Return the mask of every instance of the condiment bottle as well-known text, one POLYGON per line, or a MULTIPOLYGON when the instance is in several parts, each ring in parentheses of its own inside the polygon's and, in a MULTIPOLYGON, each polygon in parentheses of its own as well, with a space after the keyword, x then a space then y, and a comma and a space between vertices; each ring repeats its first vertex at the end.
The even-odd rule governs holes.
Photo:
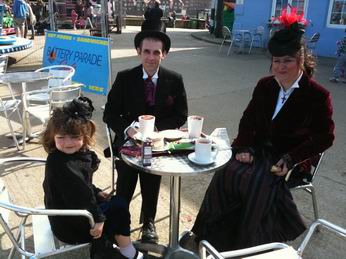
POLYGON ((143 143, 142 146, 142 162, 143 166, 149 166, 151 165, 152 153, 152 140, 150 138, 146 138, 143 143))

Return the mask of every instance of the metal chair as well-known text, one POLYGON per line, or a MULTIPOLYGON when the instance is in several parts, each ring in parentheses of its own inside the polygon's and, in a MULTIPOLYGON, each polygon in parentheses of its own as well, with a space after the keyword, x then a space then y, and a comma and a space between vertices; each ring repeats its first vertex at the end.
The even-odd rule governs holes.
POLYGON ((205 240, 202 240, 199 245, 199 251, 201 259, 217 259, 236 258, 240 257, 244 259, 248 258, 255 259, 282 258, 301 259, 304 251, 314 232, 317 226, 322 226, 332 232, 336 233, 342 237, 346 238, 346 229, 340 227, 332 223, 322 219, 318 219, 311 224, 305 237, 297 250, 294 249, 294 248, 283 243, 274 243, 266 244, 248 248, 230 251, 222 252, 218 252, 210 243, 205 240))
POLYGON ((251 54, 251 52, 253 45, 254 42, 258 42, 258 46, 264 48, 264 42, 263 38, 265 30, 263 26, 258 26, 252 35, 250 46, 248 54, 251 54))
POLYGON ((53 88, 72 84, 72 79, 75 73, 75 69, 71 66, 65 65, 55 65, 53 66, 49 66, 38 69, 34 72, 48 72, 53 75, 52 76, 48 81, 48 85, 42 88, 42 90, 46 90, 46 92, 44 91, 28 96, 28 97, 30 101, 43 102, 48 103, 49 99, 49 91, 52 87, 53 88))
MULTIPOLYGON (((19 106, 21 102, 21 100, 15 98, 14 94, 10 85, 8 84, 4 84, 0 82, 0 84, 2 84, 1 88, 0 101, 0 112, 2 112, 3 113, 9 127, 14 143, 18 150, 20 150, 18 141, 13 129, 10 118, 15 111, 18 115, 19 121, 22 125, 22 119, 21 115, 19 111, 19 106)), ((6 73, 7 68, 8 56, 0 56, 0 75, 6 73)))
POLYGON ((307 46, 309 50, 310 50, 312 54, 314 54, 316 47, 316 45, 320 37, 320 33, 316 32, 318 33, 314 33, 311 38, 307 41, 307 46))
POLYGON ((6 55, 0 55, 0 75, 6 73, 7 69, 8 61, 8 56, 6 55))
POLYGON ((227 56, 229 56, 230 51, 235 41, 236 42, 240 43, 242 39, 242 38, 240 34, 233 34, 229 29, 227 26, 223 26, 222 29, 223 40, 219 48, 219 53, 220 53, 224 44, 227 43, 229 44, 229 47, 227 52, 227 56))
MULTIPOLYGON (((23 105, 24 106, 23 110, 26 114, 24 115, 28 118, 28 122, 30 122, 30 116, 32 116, 39 119, 43 125, 47 122, 54 108, 58 107, 62 107, 65 102, 70 102, 74 99, 79 97, 81 94, 81 90, 82 84, 74 84, 70 85, 52 88, 47 92, 46 90, 36 90, 30 91, 25 93, 25 101, 23 105), (40 104, 34 103, 34 104, 30 102, 30 96, 42 92, 46 92, 50 95, 48 104, 40 104)), ((31 134, 31 124, 29 123, 29 127, 25 127, 23 135, 24 140, 27 134, 28 136, 28 130, 31 134)))
MULTIPOLYGON (((94 219, 90 212, 86 210, 68 210, 36 208, 31 208, 15 205, 10 200, 10 196, 2 180, 0 178, 0 224, 13 245, 7 258, 13 258, 15 250, 20 254, 22 259, 28 258, 42 258, 53 255, 60 254, 90 246, 89 243, 74 245, 65 244, 56 239, 51 230, 48 218, 48 216, 81 216, 87 218, 92 228, 94 225, 94 219), (34 243, 34 249, 30 248, 26 245, 26 240, 25 233, 31 226, 34 243), (20 219, 21 219, 18 226, 11 226, 9 222, 9 216, 13 215, 20 219), (29 217, 32 217, 32 225, 27 223, 29 217), (18 231, 14 231, 14 229, 18 229, 18 231)), ((0 164, 24 162, 29 162, 37 164, 44 164, 46 159, 30 157, 12 157, 14 158, 0 159, 0 164)))
POLYGON ((106 157, 111 159, 112 181, 112 187, 111 193, 115 192, 116 188, 115 187, 115 171, 116 173, 115 166, 115 161, 116 157, 114 153, 113 146, 113 139, 115 138, 115 134, 112 130, 107 124, 106 127, 106 132, 108 144, 108 146, 104 151, 105 158, 106 157))
MULTIPOLYGON (((321 163, 324 155, 324 153, 321 153, 311 158, 310 159, 312 166, 312 171, 311 176, 300 181, 298 184, 291 188, 291 190, 297 190, 302 189, 311 195, 314 213, 314 219, 317 220, 319 216, 318 211, 317 201, 316 197, 315 188, 313 184, 313 181, 315 178, 321 163)), ((288 180, 293 169, 287 174, 286 178, 286 182, 288 180)), ((294 168, 300 164, 296 164, 293 168, 294 168)))

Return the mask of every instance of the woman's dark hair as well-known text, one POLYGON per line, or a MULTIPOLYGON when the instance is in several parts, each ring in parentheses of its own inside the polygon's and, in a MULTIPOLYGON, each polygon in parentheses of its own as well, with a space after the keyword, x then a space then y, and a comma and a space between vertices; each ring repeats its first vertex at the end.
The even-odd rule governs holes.
POLYGON ((83 142, 84 144, 82 148, 93 145, 95 142, 94 137, 96 129, 95 123, 91 119, 93 108, 91 100, 85 97, 79 97, 61 107, 54 110, 52 116, 48 122, 47 126, 41 137, 41 142, 46 152, 50 153, 57 149, 56 148, 54 138, 56 134, 76 136, 83 136, 83 142))

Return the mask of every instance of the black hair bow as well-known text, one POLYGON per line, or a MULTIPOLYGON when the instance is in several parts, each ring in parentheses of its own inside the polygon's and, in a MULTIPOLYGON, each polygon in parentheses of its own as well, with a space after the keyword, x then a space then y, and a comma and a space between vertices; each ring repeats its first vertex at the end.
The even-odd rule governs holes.
POLYGON ((68 103, 65 103, 63 107, 63 111, 71 116, 71 117, 76 118, 80 118, 86 120, 90 120, 92 116, 92 112, 94 111, 94 106, 93 108, 92 102, 89 98, 82 96, 81 96, 68 103))

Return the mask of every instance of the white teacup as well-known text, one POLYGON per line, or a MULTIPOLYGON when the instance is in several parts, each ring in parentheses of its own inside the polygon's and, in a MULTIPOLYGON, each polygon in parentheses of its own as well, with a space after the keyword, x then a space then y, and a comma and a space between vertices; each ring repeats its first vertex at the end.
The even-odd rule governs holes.
POLYGON ((142 136, 142 138, 146 138, 152 136, 153 132, 154 132, 155 122, 155 116, 149 115, 142 115, 138 117, 139 125, 139 131, 141 132, 142 136))
POLYGON ((200 138, 202 131, 204 118, 200 116, 196 115, 193 115, 188 117, 188 130, 189 138, 200 138))
POLYGON ((206 163, 213 161, 214 161, 218 152, 218 151, 216 147, 216 151, 212 152, 212 140, 204 138, 200 138, 195 141, 195 159, 197 162, 206 163))

